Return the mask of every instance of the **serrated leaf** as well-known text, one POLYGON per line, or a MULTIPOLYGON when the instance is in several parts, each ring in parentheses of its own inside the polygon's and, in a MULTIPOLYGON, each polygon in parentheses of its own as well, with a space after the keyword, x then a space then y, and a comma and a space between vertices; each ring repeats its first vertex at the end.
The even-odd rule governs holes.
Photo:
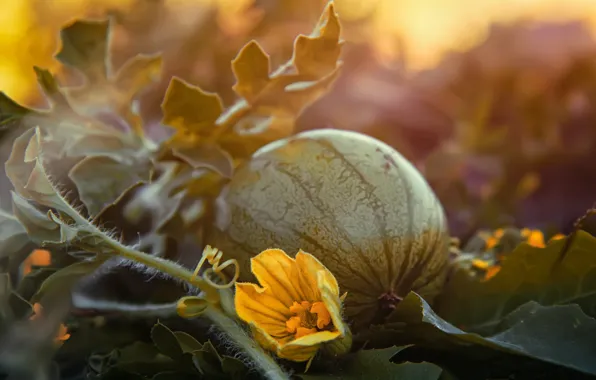
POLYGON ((596 309, 596 256, 596 238, 583 231, 578 231, 563 258, 562 251, 568 238, 551 242, 544 248, 536 248, 522 242, 505 260, 499 273, 488 281, 480 282, 472 278, 462 270, 456 270, 439 301, 437 309, 443 317, 452 323, 472 331, 477 331, 484 334, 490 334, 503 317, 528 301, 536 301, 543 305, 551 305, 577 303, 588 313, 594 317, 596 309))
POLYGON ((90 83, 103 80, 107 77, 108 71, 108 37, 110 25, 110 21, 85 21, 77 20, 62 29, 60 35, 62 46, 60 50, 55 57, 64 64, 75 68, 81 71, 87 78, 90 83))
POLYGON ((236 84, 232 87, 236 93, 246 99, 249 104, 259 95, 269 82, 270 63, 269 56, 263 50, 257 42, 253 40, 243 47, 236 57, 232 62, 232 69, 236 79, 236 84))
POLYGON ((106 255, 98 255, 95 259, 78 262, 57 271, 50 275, 41 285, 37 292, 32 298, 33 302, 40 300, 43 296, 49 292, 53 292, 59 289, 70 289, 83 277, 90 274, 98 268, 110 258, 106 255))
POLYGON ((181 358, 184 352, 180 345, 176 336, 169 328, 162 324, 163 323, 157 322, 151 330, 151 338, 154 343, 161 353, 175 360, 177 360, 181 358))
POLYGON ((320 20, 318 25, 310 36, 301 35, 295 40, 293 62, 297 69, 299 74, 308 75, 319 78, 329 75, 336 67, 337 61, 340 55, 342 44, 339 40, 341 30, 339 20, 334 8, 334 4, 331 1, 327 6, 320 20))
POLYGON ((355 380, 359 379, 376 380, 405 380, 409 379, 424 380, 438 380, 442 372, 441 368, 429 363, 414 364, 410 363, 396 365, 389 360, 401 349, 393 346, 392 348, 380 349, 362 350, 356 353, 344 356, 338 363, 335 363, 335 368, 329 368, 325 373, 317 374, 314 369, 310 370, 308 374, 301 374, 300 377, 304 380, 355 380))
POLYGON ((197 136, 208 136, 211 132, 215 122, 224 109, 221 100, 217 94, 209 93, 202 90, 198 87, 192 85, 179 78, 174 77, 171 81, 162 104, 163 116, 162 123, 176 129, 177 131, 197 136))
POLYGON ((69 175, 70 179, 75 183, 79 194, 79 198, 85 205, 90 215, 95 216, 99 214, 104 209, 115 202, 127 189, 149 181, 150 177, 150 168, 141 164, 133 164, 127 165, 114 158, 107 156, 89 156, 80 161, 70 170, 69 175))

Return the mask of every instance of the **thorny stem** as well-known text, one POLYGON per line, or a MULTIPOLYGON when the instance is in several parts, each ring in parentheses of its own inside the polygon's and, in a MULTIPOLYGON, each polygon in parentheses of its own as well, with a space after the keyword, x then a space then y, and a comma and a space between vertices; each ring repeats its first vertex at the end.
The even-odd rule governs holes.
POLYGON ((228 313, 233 312, 230 308, 231 291, 228 289, 218 290, 212 287, 203 279, 194 275, 191 271, 173 262, 132 249, 114 240, 108 240, 107 242, 117 255, 160 271, 177 279, 185 281, 199 288, 206 293, 206 299, 211 300, 223 301, 225 312, 215 303, 210 303, 202 315, 211 320, 241 348, 245 351, 266 378, 270 380, 288 380, 289 378, 270 356, 256 343, 228 313))
POLYGON ((212 307, 208 307, 205 311, 203 315, 214 321, 217 326, 222 330, 227 333, 230 338, 233 339, 236 344, 243 349, 257 366, 264 377, 269 380, 289 380, 289 378, 277 364, 270 355, 269 355, 246 333, 242 327, 231 318, 216 308, 212 307))

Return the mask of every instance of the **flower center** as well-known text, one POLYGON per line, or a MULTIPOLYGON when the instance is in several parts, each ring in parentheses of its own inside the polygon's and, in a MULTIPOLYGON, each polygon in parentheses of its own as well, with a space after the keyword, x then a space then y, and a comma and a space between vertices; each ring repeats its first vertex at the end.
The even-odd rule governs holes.
POLYGON ((290 312, 295 315, 286 321, 286 330, 290 333, 295 334, 296 339, 331 327, 331 317, 329 312, 323 302, 317 302, 311 303, 307 301, 303 301, 299 303, 295 301, 290 308, 290 312))

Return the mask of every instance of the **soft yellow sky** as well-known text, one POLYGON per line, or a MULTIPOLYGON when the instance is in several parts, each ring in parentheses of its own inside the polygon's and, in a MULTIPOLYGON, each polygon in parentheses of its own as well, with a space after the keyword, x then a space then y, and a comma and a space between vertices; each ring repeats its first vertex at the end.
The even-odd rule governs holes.
MULTIPOLYGON (((363 12, 369 7, 376 6, 375 21, 372 30, 385 54, 390 56, 395 47, 393 36, 401 35, 407 49, 408 61, 412 69, 425 68, 434 65, 444 52, 451 49, 464 49, 477 42, 484 36, 488 25, 494 21, 509 21, 520 17, 553 20, 587 19, 596 35, 596 0, 364 0, 336 0, 339 15, 348 18, 353 11, 363 12)), ((0 52, 0 88, 18 101, 25 101, 32 91, 37 91, 33 72, 31 68, 34 64, 51 68, 56 65, 52 58, 56 45, 55 39, 56 35, 53 30, 40 30, 39 24, 31 15, 36 2, 49 0, 0 0, 0 52)), ((126 7, 130 0, 53 0, 51 10, 56 14, 46 15, 55 29, 72 17, 80 15, 88 7, 96 9, 115 4, 126 7)), ((219 2, 227 6, 240 7, 245 0, 167 0, 171 5, 204 2, 219 2)))

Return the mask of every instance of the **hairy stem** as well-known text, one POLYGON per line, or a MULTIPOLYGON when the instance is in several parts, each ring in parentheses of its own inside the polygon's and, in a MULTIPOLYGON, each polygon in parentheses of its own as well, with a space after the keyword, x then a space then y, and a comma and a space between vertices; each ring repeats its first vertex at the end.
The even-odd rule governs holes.
POLYGON ((132 249, 114 240, 104 240, 114 251, 116 255, 147 266, 157 270, 179 280, 184 281, 198 288, 205 293, 206 299, 211 302, 219 302, 220 298, 218 290, 205 281, 201 276, 194 276, 193 272, 180 265, 175 262, 132 249))
MULTIPOLYGON (((224 311, 214 304, 205 309, 203 315, 213 321, 230 339, 250 357, 264 377, 269 380, 289 380, 289 378, 270 356, 260 347, 256 341, 249 336, 231 315, 225 314, 231 310, 224 311)), ((180 280, 186 281, 204 291, 207 299, 213 299, 224 302, 226 309, 230 308, 231 291, 227 289, 218 290, 212 287, 200 277, 194 277, 192 272, 176 263, 129 248, 113 240, 107 240, 117 255, 158 270, 180 280)))
POLYGON ((229 336, 230 339, 249 356, 256 366, 261 374, 268 380, 289 380, 289 376, 283 371, 270 355, 263 350, 254 339, 250 337, 238 323, 220 310, 214 307, 208 307, 205 311, 203 315, 215 322, 218 327, 229 336))

